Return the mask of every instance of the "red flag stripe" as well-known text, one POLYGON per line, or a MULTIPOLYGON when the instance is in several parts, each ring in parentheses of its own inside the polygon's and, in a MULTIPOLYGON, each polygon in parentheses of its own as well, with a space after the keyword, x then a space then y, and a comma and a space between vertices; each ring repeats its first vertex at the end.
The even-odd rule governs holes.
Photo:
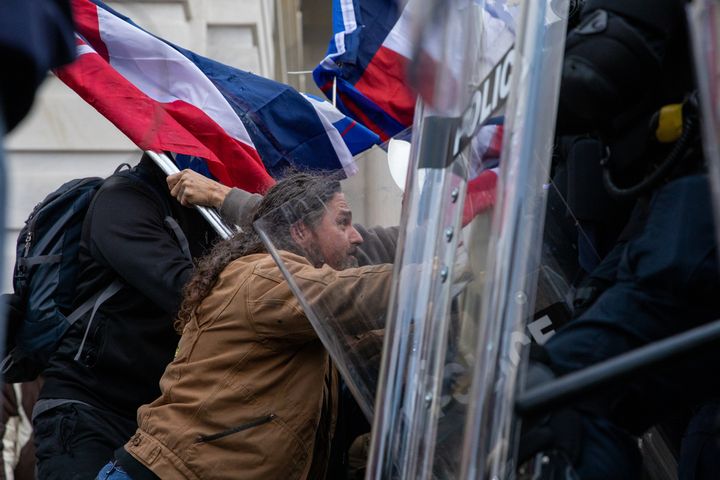
POLYGON ((143 150, 166 150, 206 158, 210 171, 220 182, 256 192, 265 190, 274 182, 265 170, 255 150, 231 137, 200 109, 182 101, 165 104, 154 101, 129 82, 96 53, 82 54, 73 64, 56 70, 56 75, 124 133, 143 150))
POLYGON ((463 211, 462 225, 465 226, 477 215, 485 211, 494 206, 496 198, 497 181, 498 177, 494 170, 487 170, 482 172, 475 178, 468 183, 466 196, 463 211))
POLYGON ((397 121, 404 125, 412 125, 416 98, 415 94, 407 85, 406 78, 407 58, 382 45, 375 54, 360 79, 356 82, 355 87, 397 121))
POLYGON ((102 40, 99 27, 99 22, 97 10, 97 5, 84 1, 72 1, 73 16, 78 31, 86 38, 88 42, 94 49, 104 60, 109 62, 109 54, 104 41, 102 40))

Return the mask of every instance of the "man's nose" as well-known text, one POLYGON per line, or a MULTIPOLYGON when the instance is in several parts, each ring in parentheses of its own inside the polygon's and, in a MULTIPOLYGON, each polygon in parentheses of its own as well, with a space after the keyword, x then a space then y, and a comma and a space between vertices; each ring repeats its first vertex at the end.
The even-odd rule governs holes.
POLYGON ((354 226, 351 226, 350 234, 349 235, 349 239, 350 243, 354 245, 358 245, 362 244, 364 240, 360 233, 356 230, 354 226))

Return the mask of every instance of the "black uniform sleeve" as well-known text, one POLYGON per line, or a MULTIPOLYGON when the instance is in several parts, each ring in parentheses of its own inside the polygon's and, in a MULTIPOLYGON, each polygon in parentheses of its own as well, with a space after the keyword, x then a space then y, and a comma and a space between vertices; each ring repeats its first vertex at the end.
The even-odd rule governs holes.
POLYGON ((90 230, 90 253, 98 262, 111 268, 126 282, 167 312, 174 315, 180 303, 182 287, 189 279, 193 269, 192 263, 183 253, 177 241, 169 229, 164 226, 165 210, 158 202, 157 195, 141 185, 136 185, 127 180, 116 183, 110 188, 100 190, 95 197, 90 230))

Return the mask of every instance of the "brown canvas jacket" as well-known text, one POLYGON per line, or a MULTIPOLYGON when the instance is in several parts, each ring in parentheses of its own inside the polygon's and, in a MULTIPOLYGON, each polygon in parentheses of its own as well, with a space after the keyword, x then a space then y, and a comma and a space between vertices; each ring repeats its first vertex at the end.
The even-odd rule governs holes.
MULTIPOLYGON (((199 307, 197 314, 184 330, 175 360, 169 365, 160 382, 161 397, 138 410, 138 431, 124 447, 128 452, 163 479, 204 479, 236 478, 266 480, 320 479, 324 477, 337 407, 337 379, 326 352, 296 299, 272 258, 267 253, 238 258, 223 271, 214 289, 199 307)), ((310 301, 321 301, 342 321, 362 323, 382 315, 387 305, 392 273, 391 264, 336 271, 328 267, 314 268, 302 257, 282 251, 282 256, 310 301), (363 311, 351 308, 347 299, 359 295, 366 296, 363 311)))

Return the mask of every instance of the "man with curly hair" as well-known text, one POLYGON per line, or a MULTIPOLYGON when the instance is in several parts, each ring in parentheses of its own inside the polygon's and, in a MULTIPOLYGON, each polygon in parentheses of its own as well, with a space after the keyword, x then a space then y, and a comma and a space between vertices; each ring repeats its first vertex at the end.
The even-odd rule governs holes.
MULTIPOLYGON (((176 328, 183 332, 177 355, 161 379, 161 397, 138 410, 138 431, 101 472, 99 478, 121 479, 168 478, 203 479, 207 478, 284 479, 325 479, 337 414, 338 376, 326 351, 281 272, 252 226, 245 225, 242 233, 217 245, 211 254, 201 262, 186 289, 176 328)), ((252 219, 267 219, 275 230, 272 234, 285 265, 312 302, 322 302, 338 319, 368 330, 380 329, 388 300, 393 267, 387 264, 357 267, 358 246, 364 241, 352 223, 352 213, 337 180, 296 172, 272 187, 261 201, 252 219), (361 311, 349 307, 351 295, 368 298, 361 311)))

